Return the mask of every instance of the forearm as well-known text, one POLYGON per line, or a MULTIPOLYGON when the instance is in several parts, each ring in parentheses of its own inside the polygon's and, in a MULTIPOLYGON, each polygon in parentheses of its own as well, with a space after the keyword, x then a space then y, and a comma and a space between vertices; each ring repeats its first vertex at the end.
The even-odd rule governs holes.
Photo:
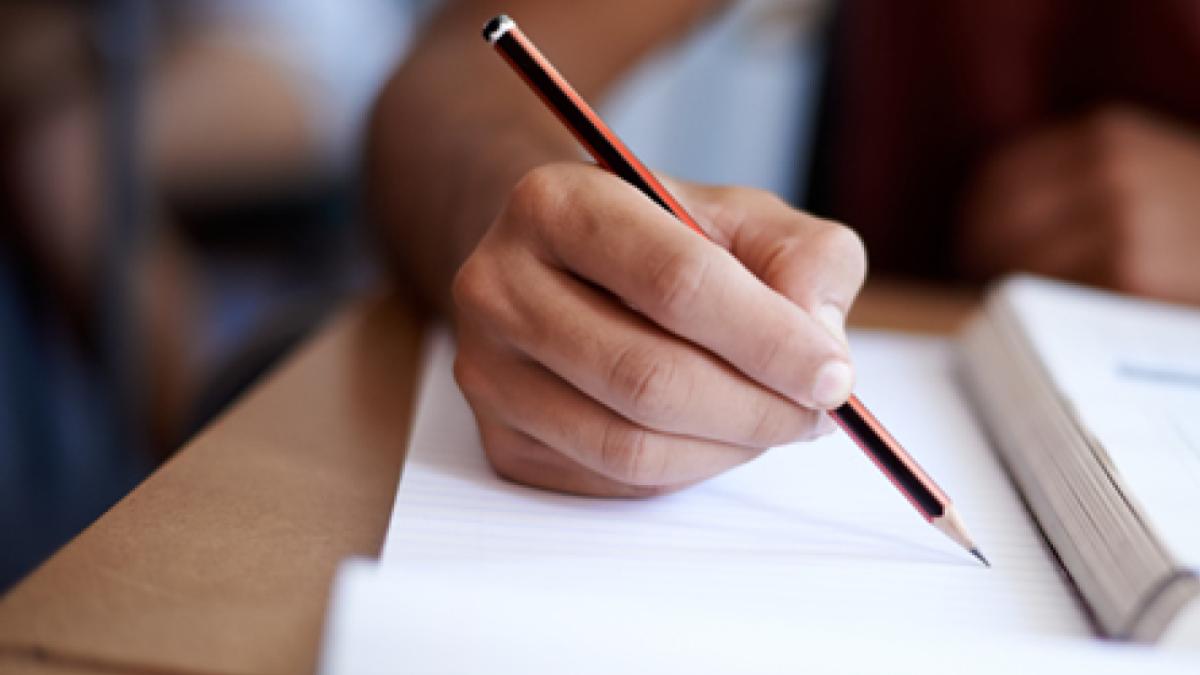
POLYGON ((144 131, 149 160, 157 181, 167 190, 235 190, 287 180, 319 170, 322 159, 318 126, 293 73, 288 72, 287 66, 249 47, 231 28, 221 25, 200 27, 180 35, 161 53, 146 90, 144 131))
MULTIPOLYGON (((510 188, 529 169, 547 162, 579 157, 577 144, 478 37, 492 5, 474 0, 453 5, 436 19, 406 65, 391 79, 376 108, 368 144, 368 193, 374 217, 395 252, 403 271, 430 302, 448 310, 450 280, 501 207, 510 188)), ((561 3, 527 0, 510 3, 509 9, 588 100, 596 98, 647 51, 683 33, 717 3, 710 1, 674 0, 641 4, 630 0, 561 3)))

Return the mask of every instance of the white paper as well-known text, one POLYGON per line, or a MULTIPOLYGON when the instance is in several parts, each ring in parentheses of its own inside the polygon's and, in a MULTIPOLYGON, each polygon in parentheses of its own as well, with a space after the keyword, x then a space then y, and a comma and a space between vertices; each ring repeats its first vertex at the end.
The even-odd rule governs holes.
MULTIPOLYGON (((840 432, 819 442, 782 447, 720 477, 677 494, 646 500, 598 500, 559 495, 515 485, 495 477, 483 457, 470 412, 451 378, 453 345, 444 333, 433 341, 408 456, 381 562, 420 588, 428 580, 461 579, 463 592, 479 593, 480 581, 530 589, 530 604, 587 592, 654 615, 668 625, 700 610, 716 612, 731 622, 750 621, 797 631, 819 627, 887 635, 911 631, 997 635, 1088 636, 1084 616, 1018 497, 978 429, 952 379, 950 345, 934 339, 875 334, 852 335, 861 397, 950 495, 994 568, 987 569, 923 521, 853 443, 840 432)), ((529 625, 573 617, 571 603, 564 599, 557 616, 528 615, 514 607, 513 620, 529 625)), ((414 623, 428 607, 396 607, 398 621, 414 623)), ((623 612, 603 619, 616 623, 625 620, 623 612)))
POLYGON ((1200 509, 1200 310, 1144 301, 1031 278, 1021 278, 1006 284, 1006 298, 1063 396, 1072 406, 1084 427, 1098 440, 1120 476, 1121 481, 1180 564, 1200 572, 1200 528, 1195 525, 1200 509))
POLYGON ((486 673, 494 675, 552 673, 611 675, 615 673, 759 674, 778 673, 929 675, 1040 673, 1106 675, 1193 674, 1200 665, 1191 654, 1167 653, 1134 646, 1066 638, 978 634, 947 636, 935 630, 849 631, 834 625, 797 625, 754 615, 733 615, 719 605, 694 602, 681 606, 585 586, 555 594, 547 593, 527 574, 514 579, 473 570, 468 564, 418 572, 361 561, 347 563, 338 575, 319 671, 327 675, 486 673))

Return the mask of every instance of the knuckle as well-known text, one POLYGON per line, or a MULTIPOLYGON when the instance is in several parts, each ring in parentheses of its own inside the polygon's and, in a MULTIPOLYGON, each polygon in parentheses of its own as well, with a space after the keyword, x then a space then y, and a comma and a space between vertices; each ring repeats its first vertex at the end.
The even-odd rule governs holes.
POLYGON ((829 238, 833 240, 830 247, 845 260, 864 261, 866 256, 866 248, 862 238, 856 231, 840 223, 831 223, 829 238))
POLYGON ((668 321, 681 319, 689 313, 699 297, 708 273, 708 263, 705 258, 688 252, 670 254, 653 273, 650 284, 655 311, 668 321))
POLYGON ((474 417, 481 445, 490 461, 494 454, 510 451, 510 444, 505 442, 511 438, 506 429, 494 419, 477 413, 474 417))
POLYGON ((849 228, 831 221, 819 221, 816 227, 776 240, 764 256, 762 279, 794 300, 811 295, 815 285, 824 287, 835 283, 837 290, 857 291, 865 279, 867 269, 865 247, 859 235, 849 228))
POLYGON ((477 251, 459 269, 452 282, 451 293, 455 309, 460 319, 469 319, 493 331, 510 337, 521 333, 520 311, 512 302, 506 289, 506 283, 496 271, 496 266, 477 251))
POLYGON ((459 388, 470 401, 474 402, 485 397, 490 388, 490 381, 485 369, 479 366, 476 360, 471 356, 470 352, 460 349, 456 355, 453 367, 453 376, 459 388))
POLYGON ((778 416, 766 406, 762 406, 755 411, 754 423, 750 435, 750 441, 756 447, 768 447, 783 441, 780 422, 778 416))
POLYGON ((821 255, 822 259, 835 260, 841 265, 855 272, 856 276, 861 279, 865 274, 866 264, 866 249, 861 237, 853 230, 839 223, 830 222, 818 232, 814 243, 821 255))
POLYGON ((555 220, 555 214, 560 212, 567 188, 561 166, 550 164, 535 167, 523 175, 514 185, 510 192, 505 212, 514 216, 517 223, 532 223, 551 222, 555 220))
POLYGON ((632 485, 652 486, 660 483, 663 474, 661 461, 656 460, 651 445, 650 434, 644 429, 622 422, 613 422, 605 428, 600 450, 600 463, 605 473, 620 482, 632 485))
POLYGON ((613 363, 609 378, 609 385, 628 415, 635 420, 647 423, 661 423, 671 420, 679 412, 678 391, 682 378, 679 365, 662 350, 634 345, 622 351, 613 363))
POLYGON ((502 478, 517 483, 528 483, 529 463, 525 458, 521 448, 516 447, 511 440, 502 440, 495 434, 483 434, 481 439, 485 457, 493 471, 502 478))
POLYGON ((753 426, 750 434, 749 441, 755 448, 766 448, 796 440, 801 437, 802 433, 812 425, 798 416, 787 414, 776 406, 763 405, 755 410, 753 426))
MULTIPOLYGON (((773 285, 780 285, 791 286, 787 281, 798 276, 804 277, 807 271, 798 259, 807 248, 807 237, 796 235, 781 237, 772 242, 764 256, 762 270, 762 275, 765 280, 773 285)), ((801 289, 787 288, 788 294, 801 289)))
POLYGON ((463 264, 456 273, 452 283, 451 292, 456 307, 461 310, 468 311, 474 311, 492 303, 495 295, 493 281, 484 269, 484 264, 479 261, 478 254, 472 254, 463 264))
POLYGON ((547 456, 552 450, 524 433, 495 420, 477 415, 480 439, 485 458, 494 473, 505 480, 520 484, 551 489, 558 489, 551 476, 547 475, 547 456))
POLYGON ((779 361, 782 354, 786 352, 788 343, 792 339, 789 333, 784 331, 775 330, 765 334, 760 334, 754 343, 749 355, 751 366, 755 372, 760 373, 772 372, 779 361))

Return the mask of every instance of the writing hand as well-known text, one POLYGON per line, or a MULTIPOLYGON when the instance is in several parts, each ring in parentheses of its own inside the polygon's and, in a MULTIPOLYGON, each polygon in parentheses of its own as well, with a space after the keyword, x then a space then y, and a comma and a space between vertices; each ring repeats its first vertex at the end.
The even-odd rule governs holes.
POLYGON ((602 496, 651 495, 695 483, 751 459, 770 446, 813 437, 834 428, 822 410, 838 406, 850 395, 853 377, 844 336, 844 317, 863 281, 866 261, 860 240, 843 226, 799 213, 768 193, 747 189, 703 187, 671 181, 668 186, 714 240, 697 236, 634 188, 597 167, 572 163, 544 165, 528 173, 513 189, 506 205, 456 276, 454 287, 459 343, 454 375, 473 408, 488 458, 500 474, 517 481, 554 490, 602 496))

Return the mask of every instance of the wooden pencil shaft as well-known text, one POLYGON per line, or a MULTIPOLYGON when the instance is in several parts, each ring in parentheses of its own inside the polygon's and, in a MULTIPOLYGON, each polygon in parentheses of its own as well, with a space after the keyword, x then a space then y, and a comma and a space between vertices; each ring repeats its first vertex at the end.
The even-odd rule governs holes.
MULTIPOLYGON (((631 184, 647 197, 669 212, 698 234, 707 235, 681 205, 665 188, 652 173, 624 144, 519 29, 514 23, 500 36, 489 40, 539 97, 559 118, 599 165, 631 184)), ((490 22, 485 29, 485 38, 492 26, 490 22)))
POLYGON ((906 497, 914 507, 930 521, 945 514, 950 500, 903 448, 882 426, 855 395, 850 400, 830 413, 842 428, 906 497))

